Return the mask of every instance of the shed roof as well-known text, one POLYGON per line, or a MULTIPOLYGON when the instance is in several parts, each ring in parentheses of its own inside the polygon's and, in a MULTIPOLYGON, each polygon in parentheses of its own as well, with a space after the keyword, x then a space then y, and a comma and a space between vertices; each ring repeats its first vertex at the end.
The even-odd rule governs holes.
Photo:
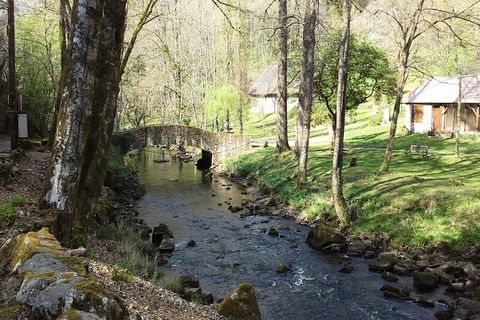
POLYGON ((263 97, 276 96, 277 94, 278 64, 273 64, 267 66, 265 70, 259 76, 252 87, 248 91, 248 95, 256 97, 263 97))
MULTIPOLYGON (((427 80, 420 86, 411 93, 405 103, 410 104, 452 104, 458 102, 459 90, 459 79, 456 77, 435 77, 427 80)), ((480 75, 475 75, 473 76, 462 76, 462 92, 461 103, 480 103, 480 75)))

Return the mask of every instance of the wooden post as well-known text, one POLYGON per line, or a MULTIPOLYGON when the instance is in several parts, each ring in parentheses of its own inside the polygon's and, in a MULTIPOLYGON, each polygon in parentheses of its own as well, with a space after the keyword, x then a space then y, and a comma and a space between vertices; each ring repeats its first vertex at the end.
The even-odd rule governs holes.
POLYGON ((18 147, 18 109, 17 96, 16 75, 15 42, 15 28, 14 5, 14 0, 8 0, 8 25, 7 29, 8 37, 8 69, 9 73, 8 78, 8 103, 9 107, 11 128, 10 127, 11 134, 10 138, 11 150, 16 150, 18 147))
POLYGON ((462 76, 459 76, 458 79, 459 83, 458 84, 459 95, 458 93, 457 109, 455 114, 456 116, 456 137, 455 154, 457 159, 460 159, 460 131, 461 119, 462 89, 462 76))
POLYGON ((480 126, 480 105, 476 105, 478 106, 474 109, 472 110, 475 110, 476 120, 476 127, 477 131, 480 131, 479 124, 480 126))

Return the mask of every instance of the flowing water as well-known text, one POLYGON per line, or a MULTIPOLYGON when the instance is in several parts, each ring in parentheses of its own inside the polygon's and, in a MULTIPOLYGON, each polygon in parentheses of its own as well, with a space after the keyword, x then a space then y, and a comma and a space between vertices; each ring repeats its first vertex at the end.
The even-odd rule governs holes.
MULTIPOLYGON (((338 273, 341 264, 332 260, 331 256, 322 255, 311 249, 304 243, 309 229, 286 219, 256 216, 241 218, 239 213, 229 213, 226 202, 238 205, 249 195, 242 195, 242 189, 221 177, 206 177, 191 163, 174 162, 158 163, 152 162, 165 156, 158 149, 141 152, 138 160, 139 173, 147 192, 139 204, 140 217, 152 228, 161 223, 167 224, 175 236, 176 248, 169 261, 167 272, 175 274, 186 274, 198 277, 203 291, 212 292, 217 299, 242 282, 249 282, 255 286, 263 320, 356 319, 434 319, 433 312, 412 303, 384 299, 379 288, 387 283, 377 274, 369 272, 366 263, 361 259, 353 259, 354 271, 350 274, 338 273), (278 265, 291 265, 294 272, 282 275, 275 272, 278 265), (280 230, 281 237, 269 237, 264 230, 276 225, 280 230), (186 246, 189 240, 197 241, 197 246, 192 248, 186 246)), ((408 279, 403 279, 401 283, 411 286, 408 279)))

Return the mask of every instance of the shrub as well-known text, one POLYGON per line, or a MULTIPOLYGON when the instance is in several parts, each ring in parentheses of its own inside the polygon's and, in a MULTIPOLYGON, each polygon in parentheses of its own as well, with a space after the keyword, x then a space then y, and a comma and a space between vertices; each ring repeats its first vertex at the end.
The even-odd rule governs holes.
POLYGON ((134 279, 134 277, 130 272, 130 271, 125 269, 119 268, 116 264, 113 268, 112 273, 112 280, 116 281, 120 281, 128 283, 132 283, 134 279))

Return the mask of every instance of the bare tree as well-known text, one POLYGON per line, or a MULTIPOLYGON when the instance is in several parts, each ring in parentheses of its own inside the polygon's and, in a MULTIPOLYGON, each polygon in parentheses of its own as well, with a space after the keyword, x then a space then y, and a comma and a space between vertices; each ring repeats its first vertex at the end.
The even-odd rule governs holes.
POLYGON ((398 56, 400 64, 400 71, 397 79, 396 90, 396 94, 393 113, 389 135, 389 140, 387 144, 384 160, 380 169, 380 173, 386 173, 389 169, 393 153, 393 148, 396 135, 401 103, 403 96, 408 76, 410 58, 412 51, 412 45, 419 35, 418 29, 422 11, 424 8, 425 0, 419 0, 415 10, 410 19, 405 20, 401 20, 394 14, 387 14, 389 18, 394 20, 401 32, 401 47, 398 56))
POLYGON ((316 38, 315 37, 315 32, 317 20, 318 4, 317 0, 306 0, 306 4, 304 20, 303 43, 302 78, 300 86, 299 99, 299 110, 297 122, 297 142, 298 144, 296 148, 299 152, 298 184, 305 184, 307 180, 307 168, 309 145, 313 92, 313 82, 315 67, 314 62, 316 38))
POLYGON ((352 4, 350 0, 344 0, 343 7, 343 17, 344 29, 340 47, 338 81, 335 134, 334 138, 333 151, 332 180, 332 190, 333 200, 337 216, 342 227, 347 227, 350 223, 350 219, 347 206, 343 192, 343 177, 342 173, 343 163, 343 150, 344 142, 345 122, 347 87, 348 69, 349 43, 350 33, 351 11, 352 4))
POLYGON ((287 0, 279 0, 279 43, 278 66, 278 90, 277 97, 278 95, 277 126, 277 144, 276 146, 277 152, 281 153, 290 150, 288 139, 288 111, 287 107, 288 99, 288 82, 287 78, 288 70, 288 29, 287 25, 288 19, 287 0))

